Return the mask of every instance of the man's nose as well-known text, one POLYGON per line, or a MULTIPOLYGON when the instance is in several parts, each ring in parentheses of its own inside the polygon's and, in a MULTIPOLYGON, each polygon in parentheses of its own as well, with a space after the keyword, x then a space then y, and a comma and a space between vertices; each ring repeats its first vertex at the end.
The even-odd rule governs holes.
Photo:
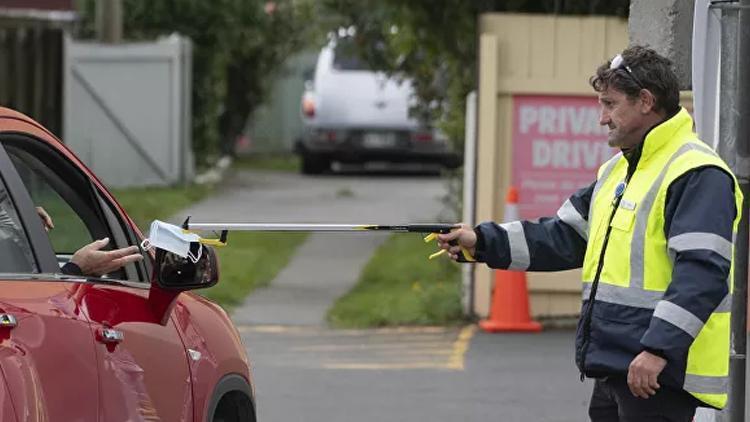
POLYGON ((601 126, 608 125, 610 122, 610 116, 608 112, 604 109, 602 109, 600 113, 600 117, 599 122, 601 126))

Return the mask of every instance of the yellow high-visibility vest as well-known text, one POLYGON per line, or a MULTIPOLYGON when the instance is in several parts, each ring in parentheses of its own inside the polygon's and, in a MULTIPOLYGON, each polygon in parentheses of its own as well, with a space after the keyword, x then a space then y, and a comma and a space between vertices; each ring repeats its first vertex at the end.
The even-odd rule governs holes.
MULTIPOLYGON (((664 293, 671 283, 675 244, 681 242, 696 242, 718 251, 732 261, 728 282, 730 292, 702 327, 693 321, 694 341, 689 349, 683 388, 701 401, 718 409, 726 406, 729 369, 731 304, 733 264, 733 244, 718 236, 707 233, 687 233, 668 240, 664 232, 665 220, 664 215, 667 190, 675 180, 690 170, 712 165, 726 171, 734 180, 736 215, 733 225, 733 232, 736 237, 740 215, 742 196, 737 180, 722 159, 710 148, 698 139, 692 129, 692 119, 683 108, 677 115, 653 129, 649 134, 636 170, 627 185, 611 222, 611 229, 597 288, 595 300, 640 308, 653 309, 658 317, 670 303, 659 305, 664 293)), ((618 186, 626 179, 628 163, 619 153, 600 168, 589 211, 589 237, 583 267, 583 298, 588 299, 599 262, 618 186)))

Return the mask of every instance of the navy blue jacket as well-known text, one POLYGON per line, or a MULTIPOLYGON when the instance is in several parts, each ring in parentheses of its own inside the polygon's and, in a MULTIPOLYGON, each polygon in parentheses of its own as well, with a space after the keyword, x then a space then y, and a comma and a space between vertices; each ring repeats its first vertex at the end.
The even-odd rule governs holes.
MULTIPOLYGON (((684 377, 687 353, 693 339, 690 335, 653 315, 653 310, 633 308, 596 300, 590 330, 598 334, 589 338, 590 343, 586 348, 585 367, 581 366, 583 335, 580 320, 576 341, 576 360, 582 373, 593 377, 627 374, 628 366, 634 357, 644 349, 668 359, 667 365, 659 378, 661 382, 681 388, 684 377)), ((697 232, 714 233, 732 242, 733 221, 736 216, 733 179, 723 170, 715 167, 702 167, 688 172, 673 182, 668 190, 665 207, 665 235, 667 239, 683 233, 697 232)), ((705 322, 728 293, 727 279, 730 271, 731 262, 714 251, 693 249, 676 253, 671 283, 663 298, 678 304, 689 303, 691 311, 705 322)), ((582 267, 587 243, 576 230, 556 216, 521 222, 530 258, 528 271, 555 271, 582 267)), ((475 228, 478 239, 475 258, 493 268, 506 269, 511 263, 508 236, 504 228, 493 222, 484 222, 475 228)), ((588 218, 590 202, 595 182, 571 195, 569 199, 574 208, 584 219, 588 218)), ((639 157, 626 156, 630 166, 635 165, 639 157)), ((582 310, 588 306, 588 298, 584 298, 582 310)))

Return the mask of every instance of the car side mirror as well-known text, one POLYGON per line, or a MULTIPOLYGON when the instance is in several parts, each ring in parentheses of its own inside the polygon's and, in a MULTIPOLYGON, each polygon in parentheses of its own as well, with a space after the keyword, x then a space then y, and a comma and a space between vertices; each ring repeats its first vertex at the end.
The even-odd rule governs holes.
POLYGON ((202 245, 202 251, 199 259, 195 263, 191 260, 156 247, 155 265, 154 270, 156 284, 165 289, 182 291, 212 287, 218 282, 218 261, 214 249, 206 245, 202 245))

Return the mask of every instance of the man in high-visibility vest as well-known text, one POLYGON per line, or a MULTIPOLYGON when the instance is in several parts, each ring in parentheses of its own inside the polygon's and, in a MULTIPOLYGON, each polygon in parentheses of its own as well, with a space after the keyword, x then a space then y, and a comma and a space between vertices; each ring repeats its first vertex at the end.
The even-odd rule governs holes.
POLYGON ((462 260, 460 246, 489 267, 525 271, 551 271, 583 267, 583 304, 576 337, 576 362, 583 377, 596 378, 589 409, 592 421, 691 421, 698 405, 723 409, 727 400, 729 365, 733 246, 740 215, 742 195, 731 169, 693 132, 693 119, 679 104, 678 81, 668 60, 647 47, 632 46, 598 68, 589 81, 598 95, 601 108, 600 123, 609 127, 608 144, 622 151, 601 166, 595 182, 571 195, 554 217, 500 224, 485 222, 473 228, 462 224, 460 229, 439 236, 439 244, 456 260, 462 260))

